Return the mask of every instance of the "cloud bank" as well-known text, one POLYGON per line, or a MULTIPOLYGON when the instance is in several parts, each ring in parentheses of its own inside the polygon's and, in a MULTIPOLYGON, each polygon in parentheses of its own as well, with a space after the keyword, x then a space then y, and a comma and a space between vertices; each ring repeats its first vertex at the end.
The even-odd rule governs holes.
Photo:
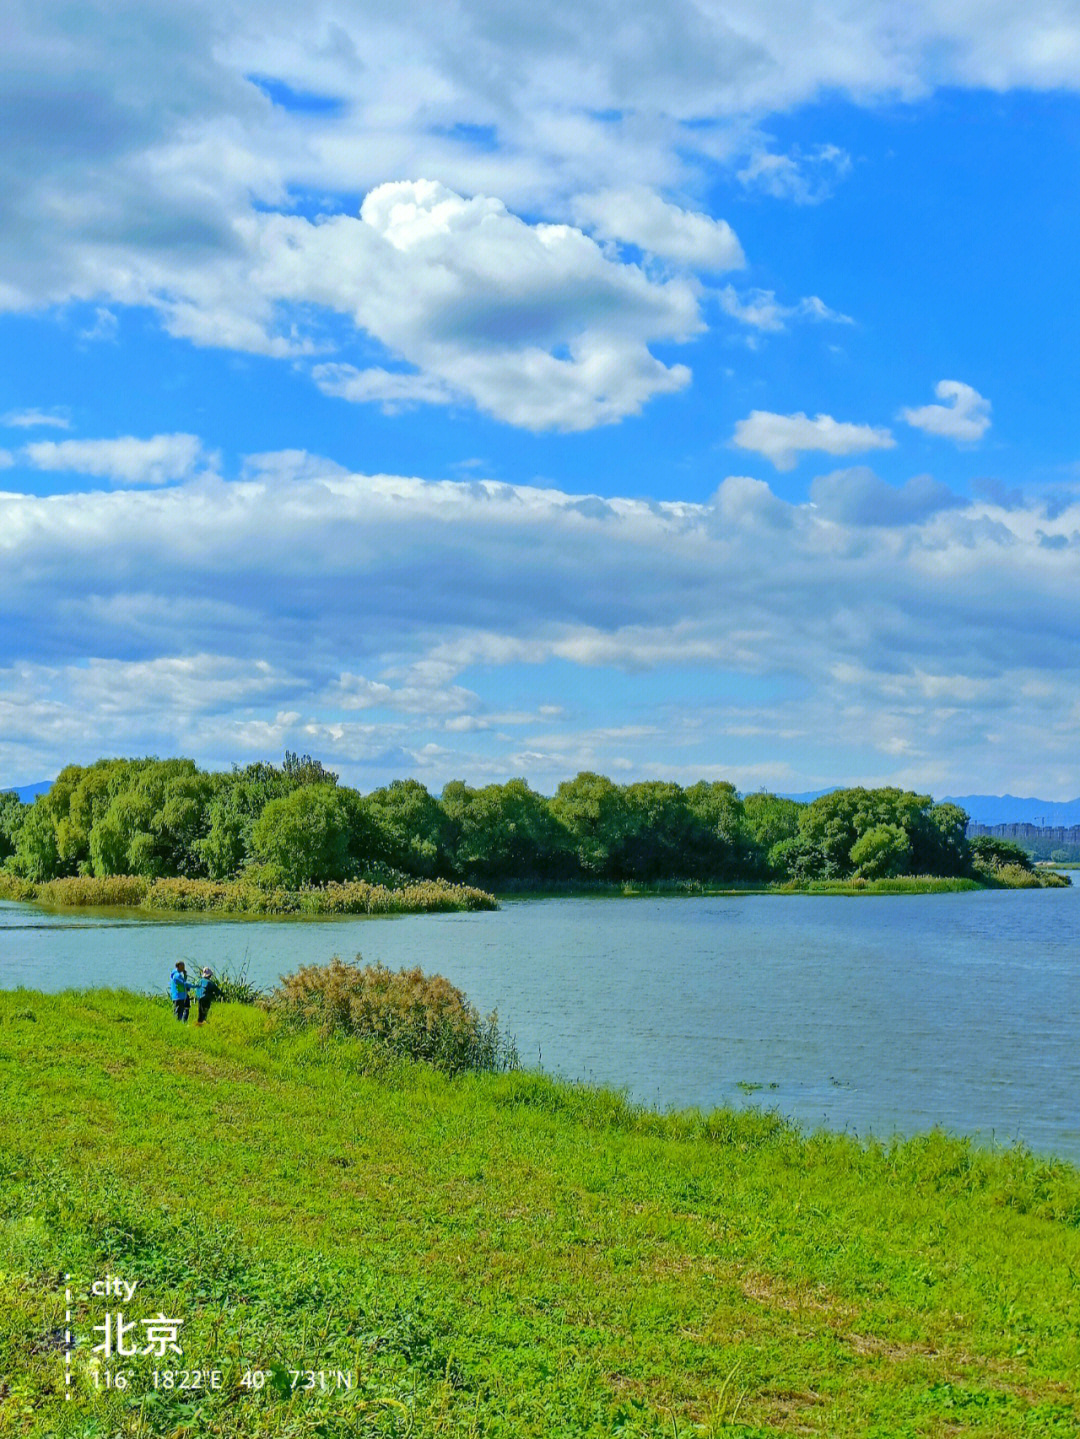
POLYGON ((93 490, 56 497, 0 494, 0 605, 9 619, 0 640, 0 775, 49 774, 65 759, 94 757, 109 734, 109 749, 188 753, 223 763, 300 747, 316 751, 363 783, 415 772, 437 786, 455 774, 477 779, 523 772, 547 788, 584 763, 620 773, 728 774, 798 789, 841 778, 933 784, 982 774, 988 787, 1022 783, 1030 754, 1067 789, 1080 783, 1073 739, 1080 714, 1080 641, 1068 617, 1080 572, 1080 501, 1056 510, 965 501, 925 476, 894 489, 863 468, 819 477, 810 503, 788 504, 761 481, 730 475, 707 504, 613 499, 477 480, 463 483, 350 473, 310 455, 254 457, 240 482, 203 474, 159 490, 93 490))

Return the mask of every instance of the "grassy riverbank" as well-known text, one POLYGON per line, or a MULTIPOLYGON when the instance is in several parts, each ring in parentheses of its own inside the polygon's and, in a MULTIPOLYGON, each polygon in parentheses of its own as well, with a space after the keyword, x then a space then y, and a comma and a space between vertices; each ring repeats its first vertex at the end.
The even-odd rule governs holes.
POLYGON ((1075 1435, 1080 1417, 1080 1173, 1017 1151, 991 1155, 937 1134, 883 1147, 829 1134, 801 1137, 777 1117, 752 1111, 662 1117, 619 1098, 525 1073, 448 1078, 424 1067, 385 1059, 358 1041, 286 1033, 258 1008, 217 1005, 206 1029, 177 1026, 166 1004, 116 991, 53 996, 0 992, 0 1259, 7 1311, 0 1346, 0 1436, 403 1436, 486 1439, 691 1436, 1026 1436, 1075 1435), (221 1390, 153 1391, 150 1359, 131 1360, 128 1391, 92 1393, 89 1358, 105 1311, 183 1319, 181 1368, 221 1371, 221 1390), (292 1390, 293 1370, 357 1374, 351 1392, 292 1390), (64 1274, 72 1276, 73 1401, 63 1402, 64 1274), (94 1299, 89 1284, 110 1274, 140 1283, 133 1301, 94 1299), (242 1387, 245 1370, 270 1374, 261 1393, 242 1387))
POLYGON ((359 881, 329 884, 297 890, 264 887, 240 880, 228 881, 175 878, 148 880, 138 876, 70 877, 35 883, 0 872, 0 898, 34 902, 52 908, 91 907, 132 907, 148 911, 268 915, 403 914, 497 909, 497 900, 483 890, 442 880, 424 880, 392 887, 359 881))

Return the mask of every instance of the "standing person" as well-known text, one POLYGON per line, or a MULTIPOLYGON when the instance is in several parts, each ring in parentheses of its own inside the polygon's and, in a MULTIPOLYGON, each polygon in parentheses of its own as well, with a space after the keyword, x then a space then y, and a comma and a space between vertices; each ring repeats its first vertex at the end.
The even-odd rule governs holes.
POLYGON ((213 999, 220 991, 212 976, 212 970, 208 967, 204 967, 200 978, 196 985, 197 1015, 197 1027, 205 1023, 213 999))
POLYGON ((182 960, 177 962, 175 967, 170 976, 170 997, 173 1003, 176 1020, 184 1022, 188 1021, 190 1006, 190 987, 185 964, 182 960))

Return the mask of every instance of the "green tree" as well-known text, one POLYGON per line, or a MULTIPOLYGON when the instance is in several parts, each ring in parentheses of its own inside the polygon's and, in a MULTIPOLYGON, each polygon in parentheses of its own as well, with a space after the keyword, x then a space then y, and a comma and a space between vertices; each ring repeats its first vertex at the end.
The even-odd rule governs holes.
POLYGON ((64 873, 71 873, 92 868, 91 835, 95 824, 101 820, 116 797, 133 785, 141 772, 156 762, 150 759, 116 759, 99 759, 87 767, 70 766, 61 771, 47 797, 56 821, 58 850, 64 873))
POLYGON ((806 806, 796 801, 764 792, 757 792, 746 796, 743 802, 743 809, 750 835, 759 856, 766 856, 779 843, 792 840, 799 834, 799 816, 806 806))
POLYGON ((452 829, 455 871, 460 875, 488 881, 511 879, 542 879, 566 872, 569 847, 567 837, 551 814, 546 800, 530 788, 524 779, 514 779, 504 784, 472 789, 458 781, 445 786, 441 804, 452 829))
POLYGON ((100 818, 96 819, 90 832, 90 859, 95 875, 130 873, 151 878, 172 875, 199 877, 207 873, 201 847, 209 828, 209 810, 216 783, 214 777, 198 770, 190 758, 142 762, 124 777, 123 783, 100 818))
POLYGON ((415 875, 426 877, 450 871, 454 863, 450 851, 450 827, 444 810, 422 783, 414 779, 394 780, 389 786, 374 791, 365 798, 372 817, 381 830, 383 849, 391 866, 415 875))
POLYGON ((923 812, 911 835, 912 851, 912 872, 943 875, 964 875, 970 866, 970 856, 966 837, 969 817, 963 809, 950 803, 932 805, 923 812))
POLYGON ((23 804, 18 795, 12 791, 0 793, 0 866, 15 852, 19 832, 29 807, 23 804))
POLYGON ((705 844, 705 831, 681 787, 671 782, 648 781, 630 784, 622 790, 622 831, 610 850, 612 867, 619 878, 654 880, 702 873, 705 844))
POLYGON ((700 834, 693 839, 701 848, 701 858, 695 872, 693 855, 684 856, 684 863, 690 866, 683 873, 700 872, 708 876, 739 876, 764 868, 764 851, 753 830, 746 806, 731 783, 720 781, 708 782, 701 780, 685 791, 686 802, 698 823, 700 834))
POLYGON ((291 794, 297 787, 292 777, 271 764, 260 762, 230 773, 215 776, 215 790, 209 805, 207 832, 200 845, 200 853, 208 875, 216 879, 233 878, 253 856, 252 831, 268 802, 291 794))
POLYGON ((561 782, 549 806, 551 814, 569 835, 573 851, 581 868, 587 875, 616 878, 616 865, 620 847, 628 829, 626 804, 623 790, 609 779, 592 772, 581 772, 573 780, 561 782))
POLYGON ((294 752, 286 750, 281 771, 289 782, 290 789, 310 785, 336 785, 338 781, 337 774, 326 769, 320 761, 314 759, 309 755, 297 756, 294 752))
POLYGON ((34 882, 44 881, 58 876, 59 858, 56 839, 56 827, 52 815, 40 796, 24 816, 16 838, 15 851, 7 863, 15 872, 34 882))
POLYGON ((283 797, 269 801, 252 830, 253 858, 268 866, 281 883, 290 889, 348 879, 360 872, 365 865, 384 861, 378 824, 357 792, 344 787, 317 784, 304 786, 283 797))
POLYGON ((932 797, 890 787, 870 790, 856 786, 821 796, 803 809, 799 818, 799 835, 805 845, 808 858, 816 855, 813 878, 847 877, 855 870, 852 850, 865 834, 881 827, 897 827, 905 833, 910 852, 916 852, 917 842, 926 847, 944 840, 946 832, 937 830, 927 816, 933 804, 932 797))
POLYGON ((992 872, 1006 866, 1017 866, 1030 872, 1034 867, 1028 853, 1019 845, 1011 841, 987 835, 979 835, 968 841, 972 865, 976 868, 992 872))
POLYGON ((777 841, 767 850, 766 871, 772 878, 783 881, 805 882, 821 877, 822 859, 820 851, 813 842, 798 834, 777 841))
POLYGON ((906 872, 911 854, 911 846, 907 833, 898 824, 877 825, 863 832, 852 847, 849 857, 858 877, 872 879, 897 876, 906 872))

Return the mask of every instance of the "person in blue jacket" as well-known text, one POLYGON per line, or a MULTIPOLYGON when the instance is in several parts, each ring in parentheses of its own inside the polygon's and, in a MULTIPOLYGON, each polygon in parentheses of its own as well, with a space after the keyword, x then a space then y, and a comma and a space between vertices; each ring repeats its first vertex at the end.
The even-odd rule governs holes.
POLYGON ((170 976, 170 997, 173 1003, 176 1019, 184 1022, 188 1020, 190 1008, 190 986, 184 961, 178 961, 170 976))
POLYGON ((204 967, 195 989, 197 1004, 197 1027, 205 1023, 212 1000, 219 992, 209 967, 204 967))

